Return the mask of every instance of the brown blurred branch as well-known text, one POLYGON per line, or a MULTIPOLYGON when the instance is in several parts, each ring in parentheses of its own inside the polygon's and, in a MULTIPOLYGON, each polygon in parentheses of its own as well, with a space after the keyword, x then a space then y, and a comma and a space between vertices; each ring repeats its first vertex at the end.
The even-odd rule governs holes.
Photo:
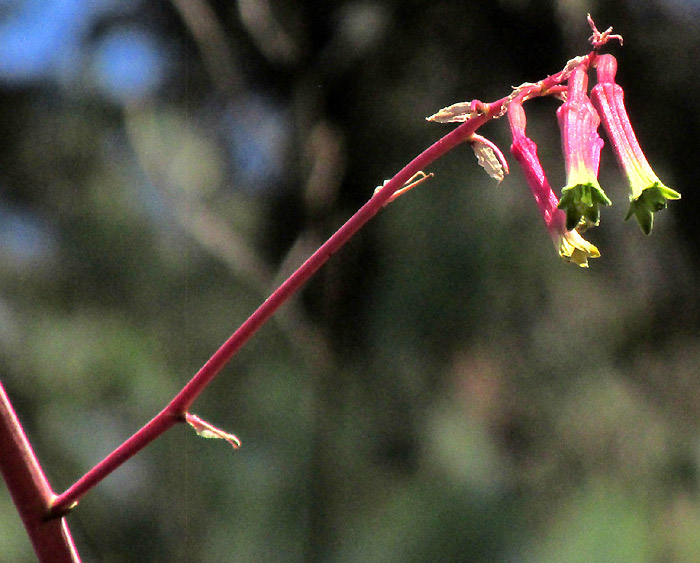
POLYGON ((172 0, 173 5, 190 31, 196 42, 207 70, 219 89, 230 97, 234 97, 243 90, 242 78, 233 70, 237 68, 231 52, 231 47, 227 42, 223 31, 211 7, 203 0, 172 0))

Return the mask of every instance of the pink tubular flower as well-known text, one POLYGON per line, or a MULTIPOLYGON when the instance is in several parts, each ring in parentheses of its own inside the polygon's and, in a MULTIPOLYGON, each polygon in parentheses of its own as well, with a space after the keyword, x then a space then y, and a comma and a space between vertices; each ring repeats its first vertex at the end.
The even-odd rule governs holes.
POLYGON ((628 178, 630 189, 630 207, 625 219, 635 216, 643 232, 648 235, 651 231, 653 224, 653 213, 665 208, 669 199, 680 199, 680 194, 664 185, 654 173, 640 147, 629 120, 624 104, 624 94, 622 88, 615 83, 617 64, 614 56, 605 54, 598 57, 596 64, 597 68, 598 84, 592 89, 591 98, 602 119, 605 128, 611 142, 619 164, 628 178))
POLYGON ((562 197, 558 207, 566 211, 566 226, 568 230, 578 227, 581 231, 588 227, 599 223, 601 205, 612 205, 597 181, 601 149, 604 143, 597 132, 600 119, 587 94, 588 76, 587 78, 588 60, 584 60, 574 68, 568 80, 566 101, 557 111, 557 117, 561 131, 562 143, 566 166, 567 184, 562 190, 562 197))
POLYGON ((598 249, 593 245, 589 243, 575 230, 566 230, 566 214, 558 208, 559 202, 546 177, 538 157, 536 144, 525 135, 526 117, 520 101, 516 96, 511 102, 508 108, 508 116, 513 138, 511 152, 521 167, 559 255, 566 261, 571 262, 581 267, 588 267, 588 258, 596 258, 600 256, 598 249))

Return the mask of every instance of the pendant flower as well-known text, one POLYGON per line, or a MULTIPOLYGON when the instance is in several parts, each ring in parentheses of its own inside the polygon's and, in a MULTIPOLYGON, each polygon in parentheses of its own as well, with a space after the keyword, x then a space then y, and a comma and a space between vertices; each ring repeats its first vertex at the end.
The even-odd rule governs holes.
POLYGON ((513 137, 511 152, 521 167, 556 249, 562 259, 582 267, 588 267, 588 259, 600 257, 600 253, 596 247, 587 241, 576 230, 567 230, 566 223, 566 215, 559 207, 559 202, 547 179, 537 155, 537 145, 525 135, 526 118, 521 102, 517 98, 512 100, 508 108, 508 116, 513 137))
POLYGON ((597 132, 600 119, 587 94, 588 76, 587 78, 588 60, 584 60, 574 68, 568 80, 566 101, 557 111, 557 117, 560 127, 566 168, 567 184, 562 190, 562 197, 558 207, 566 212, 566 230, 577 228, 581 232, 599 223, 601 205, 612 205, 610 201, 600 186, 597 179, 602 146, 603 142, 597 132))
POLYGON ((654 173, 640 147, 629 120, 624 103, 624 93, 621 87, 615 83, 617 64, 613 55, 599 55, 596 60, 598 83, 593 87, 591 95, 592 102, 598 111, 612 145, 619 164, 628 178, 630 191, 629 195, 630 205, 625 221, 634 215, 643 232, 649 235, 653 226, 653 213, 666 208, 668 199, 680 199, 681 195, 674 190, 664 185, 654 173))

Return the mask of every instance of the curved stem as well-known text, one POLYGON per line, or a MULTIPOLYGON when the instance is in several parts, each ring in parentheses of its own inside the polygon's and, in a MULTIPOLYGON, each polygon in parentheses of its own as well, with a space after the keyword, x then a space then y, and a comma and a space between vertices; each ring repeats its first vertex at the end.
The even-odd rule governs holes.
POLYGON ((310 279, 317 270, 375 215, 406 182, 412 176, 469 138, 483 124, 499 115, 506 97, 488 105, 488 110, 464 123, 440 139, 411 161, 388 182, 290 276, 231 336, 160 413, 63 493, 54 499, 51 511, 54 516, 62 516, 88 491, 123 463, 178 422, 183 422, 185 413, 197 397, 241 348, 276 311, 310 279))

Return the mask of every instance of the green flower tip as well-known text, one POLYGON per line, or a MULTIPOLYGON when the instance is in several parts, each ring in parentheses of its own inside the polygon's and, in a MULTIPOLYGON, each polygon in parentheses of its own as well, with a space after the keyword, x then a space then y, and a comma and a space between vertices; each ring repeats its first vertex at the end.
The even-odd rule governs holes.
POLYGON ((681 199, 681 194, 665 186, 659 182, 655 182, 652 186, 645 188, 639 196, 635 199, 631 200, 629 209, 625 218, 627 221, 633 214, 645 235, 650 235, 653 225, 653 213, 657 212, 667 207, 667 199, 681 199))
POLYGON ((563 188, 562 196, 557 208, 566 211, 566 229, 570 231, 577 227, 582 231, 589 227, 598 225, 600 217, 600 205, 612 205, 612 203, 597 183, 581 183, 563 188))

